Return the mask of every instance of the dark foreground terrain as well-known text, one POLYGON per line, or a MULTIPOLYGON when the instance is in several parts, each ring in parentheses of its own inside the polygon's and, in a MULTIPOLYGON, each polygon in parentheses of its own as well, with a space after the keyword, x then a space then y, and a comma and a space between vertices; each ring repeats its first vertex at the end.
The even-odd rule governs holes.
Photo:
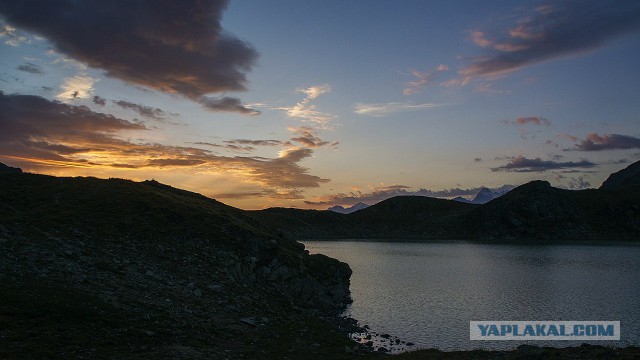
MULTIPOLYGON (((355 330, 354 322, 338 316, 349 301, 349 279, 351 271, 348 265, 322 255, 308 255, 301 244, 291 240, 286 227, 275 226, 268 219, 228 206, 209 198, 152 181, 136 182, 117 179, 63 178, 23 173, 18 169, 0 166, 0 358, 17 359, 73 358, 154 359, 304 359, 377 358, 386 356, 349 340, 348 333, 355 330)), ((639 358, 638 348, 616 349, 586 346, 569 349, 522 347, 509 352, 445 352, 425 350, 399 355, 397 359, 450 358, 481 359, 562 358, 639 358)), ((398 217, 395 211, 386 212, 386 205, 404 215, 419 210, 421 200, 411 199, 414 203, 400 202, 399 210, 394 200, 372 210, 392 226, 398 217)), ((429 211, 417 212, 428 221, 428 213, 442 211, 444 217, 455 216, 466 209, 466 204, 449 206, 439 201, 429 203, 429 211)), ((627 233, 633 235, 636 210, 613 191, 605 194, 623 207, 609 210, 632 218, 627 233)), ((291 217, 282 219, 295 224, 299 219, 291 217)))
POLYGON ((150 181, 139 183, 117 179, 65 178, 6 172, 0 175, 0 358, 271 358, 332 357, 350 343, 341 327, 350 325, 337 316, 349 301, 349 279, 351 271, 348 265, 321 255, 307 255, 300 244, 285 238, 239 210, 202 196, 150 181))

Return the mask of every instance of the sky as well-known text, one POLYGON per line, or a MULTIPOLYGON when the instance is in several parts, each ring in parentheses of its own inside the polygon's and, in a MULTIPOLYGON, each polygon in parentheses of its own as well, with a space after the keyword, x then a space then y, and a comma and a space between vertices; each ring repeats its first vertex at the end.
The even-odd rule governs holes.
POLYGON ((292 0, 193 1, 117 0, 106 2, 59 0, 0 0, 0 162, 28 171, 59 176, 117 177, 138 181, 150 179, 203 194, 236 207, 252 210, 276 206, 325 209, 334 205, 372 204, 392 196, 473 197, 482 187, 505 190, 539 178, 565 189, 597 188, 608 175, 640 159, 640 1, 534 1, 292 0))

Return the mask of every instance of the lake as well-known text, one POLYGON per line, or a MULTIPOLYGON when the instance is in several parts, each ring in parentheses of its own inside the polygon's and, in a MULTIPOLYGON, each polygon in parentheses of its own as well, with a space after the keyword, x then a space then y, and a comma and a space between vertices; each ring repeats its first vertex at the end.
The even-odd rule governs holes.
POLYGON ((590 320, 621 321, 621 341, 591 341, 590 343, 615 346, 640 345, 640 246, 619 244, 615 245, 588 245, 582 244, 538 245, 477 244, 461 242, 422 242, 304 241, 306 248, 312 253, 321 253, 348 263, 352 267, 351 289, 353 301, 345 313, 379 334, 386 333, 415 344, 412 348, 435 348, 443 350, 494 349, 510 349, 522 344, 559 346, 575 346, 582 342, 554 341, 469 341, 469 320, 590 320))

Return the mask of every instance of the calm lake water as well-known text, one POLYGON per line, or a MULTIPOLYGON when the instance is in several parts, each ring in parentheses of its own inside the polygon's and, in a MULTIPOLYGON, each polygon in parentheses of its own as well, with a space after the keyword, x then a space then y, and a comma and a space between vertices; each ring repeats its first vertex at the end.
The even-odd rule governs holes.
POLYGON ((524 343, 535 345, 567 346, 580 344, 580 342, 555 341, 544 342, 536 341, 469 341, 469 320, 621 320, 621 341, 597 341, 592 343, 617 346, 640 345, 640 246, 626 245, 530 245, 474 244, 458 242, 402 243, 344 241, 305 241, 306 248, 312 253, 321 253, 348 263, 353 270, 351 285, 353 304, 347 309, 347 314, 378 333, 387 333, 406 341, 415 343, 414 348, 437 348, 442 350, 469 349, 510 349, 524 343))

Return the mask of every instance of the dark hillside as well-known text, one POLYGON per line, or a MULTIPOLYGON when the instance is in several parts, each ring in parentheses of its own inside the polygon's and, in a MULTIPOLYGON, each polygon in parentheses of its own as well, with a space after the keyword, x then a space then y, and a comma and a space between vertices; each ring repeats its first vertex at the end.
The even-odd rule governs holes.
POLYGON ((330 320, 349 302, 349 279, 351 272, 348 265, 321 255, 307 255, 300 244, 278 234, 245 212, 200 195, 150 181, 140 183, 118 179, 62 178, 14 172, 0 175, 0 357, 19 358, 78 358, 85 357, 145 358, 271 358, 312 356, 341 351, 350 341, 330 320), (308 337, 298 336, 304 328, 308 337), (323 344, 313 348, 311 342, 323 344))

